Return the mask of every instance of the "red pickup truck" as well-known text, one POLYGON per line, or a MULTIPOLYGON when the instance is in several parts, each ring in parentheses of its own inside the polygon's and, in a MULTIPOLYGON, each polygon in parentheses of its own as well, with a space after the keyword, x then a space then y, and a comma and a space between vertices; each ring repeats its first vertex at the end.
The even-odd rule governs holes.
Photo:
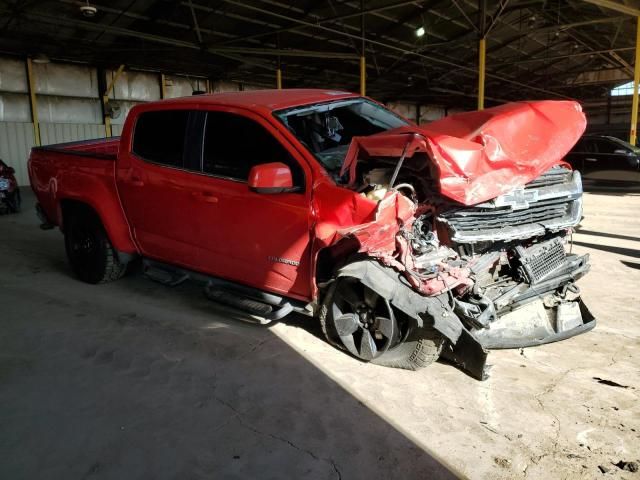
POLYGON ((588 258, 565 252, 572 229, 582 219, 581 178, 562 159, 586 129, 585 117, 576 102, 518 102, 478 112, 463 113, 420 127, 368 99, 346 92, 322 90, 283 90, 204 95, 137 105, 129 112, 121 137, 33 148, 29 162, 29 173, 43 227, 60 226, 71 266, 80 279, 94 284, 119 279, 133 260, 141 258, 146 276, 171 286, 190 279, 203 282, 208 298, 271 322, 295 311, 318 317, 328 341, 364 361, 410 369, 423 367, 443 355, 479 378, 484 378, 487 349, 531 346, 563 339, 591 329, 596 323, 581 299, 575 281, 589 270, 588 258))

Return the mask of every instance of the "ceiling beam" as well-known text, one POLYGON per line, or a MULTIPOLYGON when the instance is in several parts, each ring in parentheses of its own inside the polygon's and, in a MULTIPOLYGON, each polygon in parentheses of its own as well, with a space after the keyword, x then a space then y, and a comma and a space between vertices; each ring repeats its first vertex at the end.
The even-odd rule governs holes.
POLYGON ((584 2, 608 9, 613 10, 633 16, 640 16, 640 9, 635 8, 622 3, 617 2, 612 0, 583 0, 584 2))
MULTIPOLYGON (((236 0, 222 0, 222 1, 265 15, 269 15, 279 19, 326 31, 339 36, 344 36, 360 40, 360 36, 321 25, 319 25, 313 22, 295 18, 262 8, 240 2, 236 0)), ((413 56, 459 69, 459 70, 468 72, 474 76, 477 74, 475 68, 460 65, 460 63, 453 60, 442 59, 390 44, 370 38, 366 38, 365 41, 370 44, 386 48, 387 49, 413 56)), ((541 88, 516 81, 503 76, 495 75, 487 73, 487 78, 491 78, 530 90, 562 98, 569 98, 564 95, 541 88)))
MULTIPOLYGON (((101 31, 111 34, 136 38, 177 47, 200 50, 201 46, 196 43, 141 32, 114 26, 96 24, 91 22, 37 13, 23 13, 22 15, 26 18, 56 25, 64 24, 70 26, 79 27, 90 30, 101 31)), ((215 54, 253 54, 257 56, 265 55, 274 56, 284 56, 318 58, 356 59, 357 55, 349 53, 292 49, 280 49, 229 47, 210 47, 203 50, 215 54)), ((0 13, 5 12, 1 8, 0 13)))

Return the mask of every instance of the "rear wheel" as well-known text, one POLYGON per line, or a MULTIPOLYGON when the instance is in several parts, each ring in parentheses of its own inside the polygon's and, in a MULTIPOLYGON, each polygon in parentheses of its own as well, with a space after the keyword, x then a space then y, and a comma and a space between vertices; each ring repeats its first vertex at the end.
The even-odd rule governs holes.
POLYGON ((424 367, 438 359, 445 340, 438 332, 418 327, 415 321, 391 306, 389 302, 355 278, 349 277, 340 277, 329 287, 319 315, 322 328, 328 341, 339 348, 345 349, 358 359, 386 366, 414 370, 424 367))
POLYGON ((80 280, 92 284, 103 283, 119 279, 123 276, 126 270, 126 264, 120 263, 116 252, 107 236, 99 218, 90 211, 73 212, 65 220, 65 248, 71 267, 80 280))

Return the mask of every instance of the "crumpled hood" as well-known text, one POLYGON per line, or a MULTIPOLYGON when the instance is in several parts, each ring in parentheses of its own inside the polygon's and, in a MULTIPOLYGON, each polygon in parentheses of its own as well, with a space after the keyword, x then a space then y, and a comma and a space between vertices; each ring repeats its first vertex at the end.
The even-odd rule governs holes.
POLYGON ((403 127, 367 137, 354 137, 348 151, 342 169, 342 175, 349 170, 351 182, 355 180, 356 161, 369 157, 383 156, 400 157, 405 150, 408 158, 417 152, 425 152, 433 162, 441 194, 465 205, 472 205, 484 202, 528 183, 561 161, 582 135, 586 127, 586 119, 579 103, 571 101, 532 101, 511 103, 479 111, 456 114, 423 126, 413 126, 403 127))

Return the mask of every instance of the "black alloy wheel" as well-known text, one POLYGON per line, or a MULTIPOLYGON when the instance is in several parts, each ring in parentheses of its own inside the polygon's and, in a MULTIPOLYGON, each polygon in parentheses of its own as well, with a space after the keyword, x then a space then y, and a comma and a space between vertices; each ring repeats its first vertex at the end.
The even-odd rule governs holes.
POLYGON ((354 278, 344 277, 338 279, 335 288, 330 314, 334 329, 342 344, 352 355, 364 361, 372 361, 394 347, 400 340, 400 331, 393 309, 387 300, 354 278))

